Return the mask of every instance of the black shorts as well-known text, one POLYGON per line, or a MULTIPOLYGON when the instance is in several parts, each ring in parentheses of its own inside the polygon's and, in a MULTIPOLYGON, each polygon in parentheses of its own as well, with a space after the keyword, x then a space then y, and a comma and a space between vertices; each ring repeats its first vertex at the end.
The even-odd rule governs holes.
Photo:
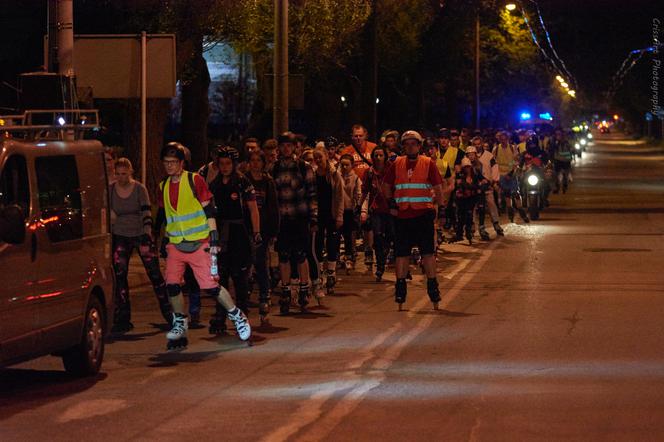
POLYGON ((435 253, 434 238, 434 225, 435 211, 430 211, 423 215, 413 218, 395 218, 395 252, 397 257, 407 257, 411 255, 411 251, 413 247, 418 247, 421 255, 431 255, 435 253))
POLYGON ((291 220, 285 219, 280 221, 280 227, 275 248, 279 256, 279 262, 284 263, 290 262, 292 257, 296 263, 302 263, 306 258, 309 245, 309 226, 307 221, 302 219, 291 220))

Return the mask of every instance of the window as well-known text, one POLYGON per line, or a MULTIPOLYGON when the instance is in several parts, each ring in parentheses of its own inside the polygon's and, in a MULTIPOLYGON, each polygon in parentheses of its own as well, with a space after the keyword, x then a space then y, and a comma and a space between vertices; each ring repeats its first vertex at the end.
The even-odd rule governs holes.
POLYGON ((45 226, 49 239, 53 242, 59 242, 82 238, 83 233, 80 186, 75 156, 71 155, 66 156, 42 157, 36 159, 35 164, 39 197, 41 223, 45 226))
POLYGON ((30 192, 25 157, 18 155, 12 155, 6 162, 0 177, 0 207, 5 207, 9 205, 17 205, 22 209, 24 217, 27 218, 29 210, 30 198, 30 192))

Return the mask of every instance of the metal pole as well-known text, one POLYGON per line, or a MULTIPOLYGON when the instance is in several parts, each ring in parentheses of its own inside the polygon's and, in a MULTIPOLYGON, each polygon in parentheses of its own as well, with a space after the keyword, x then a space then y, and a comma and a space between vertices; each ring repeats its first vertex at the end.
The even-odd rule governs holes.
POLYGON ((143 183, 147 186, 147 35, 144 30, 141 34, 141 94, 140 98, 141 102, 140 106, 141 118, 141 178, 143 183))
POLYGON ((58 16, 57 10, 58 10, 58 0, 49 0, 48 4, 47 46, 45 54, 44 70, 48 72, 55 72, 57 69, 57 46, 58 32, 57 28, 58 16))
POLYGON ((377 16, 378 0, 374 0, 372 3, 371 30, 372 47, 371 48, 371 98, 370 107, 371 113, 369 121, 369 131, 370 135, 375 137, 377 141, 379 137, 377 131, 377 104, 376 100, 378 99, 378 65, 377 42, 377 16))
POLYGON ((58 21, 57 25, 58 31, 58 57, 59 73, 68 77, 74 77, 73 56, 74 37, 73 26, 73 0, 59 0, 57 7, 58 21))
POLYGON ((288 0, 274 0, 274 8, 275 12, 274 19, 275 36, 274 49, 274 59, 273 63, 274 67, 273 90, 273 133, 274 137, 288 130, 288 104, 289 100, 288 81, 289 76, 288 65, 288 0))
POLYGON ((475 30, 475 129, 478 130, 480 129, 480 21, 479 12, 476 13, 475 30))

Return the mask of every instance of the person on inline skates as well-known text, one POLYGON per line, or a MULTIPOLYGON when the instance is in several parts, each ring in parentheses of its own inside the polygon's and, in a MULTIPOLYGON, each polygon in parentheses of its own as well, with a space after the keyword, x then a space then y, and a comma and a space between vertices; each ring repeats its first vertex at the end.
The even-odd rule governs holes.
MULTIPOLYGON (((231 147, 219 146, 216 150, 216 165, 219 173, 209 186, 210 191, 213 195, 216 208, 216 223, 219 234, 220 284, 227 288, 232 277, 235 293, 235 298, 237 305, 244 313, 248 315, 248 272, 252 262, 253 246, 260 246, 262 242, 260 226, 260 217, 256 201, 256 196, 254 188, 250 181, 237 169, 239 157, 237 150, 231 147)), ((215 313, 210 321, 209 330, 211 334, 220 334, 226 330, 225 321, 226 313, 223 306, 217 301, 215 313)))
POLYGON ((422 137, 418 132, 410 130, 403 133, 401 142, 405 155, 398 158, 385 174, 383 192, 395 217, 395 247, 397 259, 396 270, 395 300, 399 305, 399 311, 406 300, 407 292, 406 277, 412 248, 417 246, 422 256, 422 262, 427 278, 427 293, 436 310, 441 299, 436 276, 436 269, 434 237, 435 203, 440 207, 444 205, 443 192, 443 181, 434 161, 430 158, 419 154, 422 144, 422 137))
POLYGON ((228 291, 218 283, 216 261, 219 245, 219 241, 215 218, 215 207, 213 198, 204 179, 197 174, 184 170, 185 152, 181 143, 172 142, 166 145, 159 154, 168 177, 160 183, 160 191, 158 195, 159 209, 166 221, 165 234, 169 241, 166 247, 166 288, 173 310, 172 329, 167 333, 168 350, 183 348, 188 344, 187 338, 188 320, 185 309, 181 286, 186 265, 190 266, 201 289, 216 298, 226 310, 228 318, 234 322, 239 338, 247 341, 251 335, 251 328, 245 315, 234 303, 228 291))
POLYGON ((159 258, 152 232, 153 223, 149 196, 147 190, 143 184, 133 179, 133 168, 129 159, 121 158, 114 163, 115 182, 110 185, 109 194, 111 213, 111 222, 113 261, 113 266, 115 274, 115 307, 114 322, 112 331, 120 333, 132 330, 131 313, 128 278, 129 262, 134 249, 137 249, 146 272, 151 282, 158 301, 161 313, 166 322, 170 324, 172 317, 172 311, 166 291, 166 285, 159 266, 159 258))
POLYGON ((342 154, 339 164, 343 181, 343 187, 344 191, 343 200, 343 220, 342 233, 344 240, 344 252, 345 256, 344 260, 347 275, 354 268, 355 258, 355 233, 359 227, 359 218, 361 210, 361 205, 362 195, 361 190, 362 182, 353 170, 353 157, 347 154, 342 154))
POLYGON ((309 265, 307 259, 307 249, 310 243, 310 232, 317 230, 318 216, 315 175, 311 166, 305 162, 294 157, 295 137, 290 131, 278 136, 278 142, 280 157, 274 165, 272 173, 277 189, 277 195, 280 214, 280 226, 277 238, 276 249, 279 255, 281 279, 280 313, 285 314, 289 312, 291 300, 291 258, 296 262, 300 280, 298 296, 298 303, 302 311, 305 311, 309 301, 310 292, 309 275, 309 265))
POLYGON ((256 195, 256 201, 260 217, 260 231, 263 237, 262 243, 255 248, 254 265, 259 293, 259 313, 262 323, 267 323, 270 307, 270 294, 269 251, 279 231, 279 213, 276 188, 273 178, 265 172, 266 160, 265 154, 259 150, 254 150, 249 154, 248 171, 247 177, 254 187, 256 195))
POLYGON ((328 152, 324 147, 318 147, 314 152, 314 162, 316 166, 316 178, 319 220, 319 228, 316 234, 315 250, 319 261, 322 263, 324 259, 324 251, 326 252, 325 277, 326 277, 325 286, 328 294, 333 294, 336 283, 336 268, 339 251, 340 230, 343 224, 344 202, 344 183, 340 171, 329 161, 328 152))
POLYGON ((366 180, 362 186, 363 201, 368 201, 369 217, 374 237, 374 247, 376 254, 376 269, 375 276, 377 281, 380 282, 385 271, 387 253, 389 252, 390 242, 394 236, 394 228, 393 217, 390 213, 387 199, 383 192, 383 185, 384 177, 387 166, 387 152, 385 148, 381 147, 377 147, 372 153, 372 161, 373 165, 366 175, 366 180))

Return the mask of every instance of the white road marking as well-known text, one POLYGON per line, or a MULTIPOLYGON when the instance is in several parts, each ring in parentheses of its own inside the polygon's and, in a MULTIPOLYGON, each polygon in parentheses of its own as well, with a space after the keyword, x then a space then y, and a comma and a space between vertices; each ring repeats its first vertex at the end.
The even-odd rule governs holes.
POLYGON ((97 416, 101 416, 115 412, 128 407, 127 401, 118 399, 94 399, 80 402, 66 409, 57 419, 57 423, 64 423, 77 420, 88 419, 97 416))
MULTIPOLYGON (((386 331, 379 335, 367 346, 362 351, 363 356, 350 364, 346 371, 352 372, 361 368, 368 360, 375 359, 365 374, 350 374, 348 379, 331 384, 324 389, 315 393, 301 404, 288 422, 262 438, 263 441, 285 441, 312 423, 317 424, 297 440, 306 441, 321 440, 327 435, 348 415, 358 406, 369 391, 381 385, 385 378, 387 369, 396 361, 404 349, 433 322, 435 315, 425 315, 414 327, 400 337, 397 341, 386 348, 382 355, 375 352, 378 347, 398 331, 403 326, 401 322, 395 324, 386 331), (323 415, 322 406, 336 394, 351 388, 327 414, 323 415)), ((495 242, 473 264, 469 271, 462 276, 448 293, 444 294, 444 298, 439 307, 444 309, 453 301, 463 288, 483 266, 491 255, 495 242)), ((415 305, 414 310, 418 310, 430 300, 425 297, 415 305)), ((455 276, 464 269, 471 260, 466 260, 456 270, 455 276)))

